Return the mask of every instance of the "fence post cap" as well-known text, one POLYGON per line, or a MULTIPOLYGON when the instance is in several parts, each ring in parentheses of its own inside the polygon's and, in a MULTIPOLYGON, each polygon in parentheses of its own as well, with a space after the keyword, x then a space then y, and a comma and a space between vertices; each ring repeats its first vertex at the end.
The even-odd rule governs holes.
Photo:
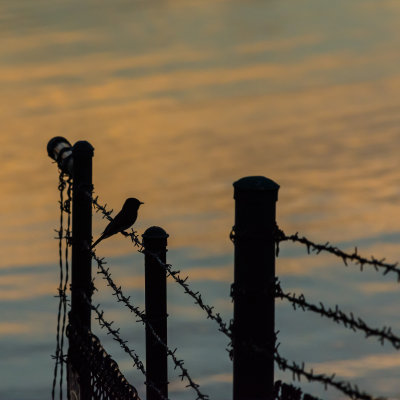
POLYGON ((87 141, 77 141, 73 146, 73 151, 74 153, 81 152, 87 152, 91 154, 93 156, 94 151, 94 147, 87 141))
POLYGON ((167 239, 169 236, 166 231, 162 228, 157 226, 150 226, 142 235, 143 239, 167 239))
POLYGON ((247 176, 249 177, 244 177, 233 183, 235 190, 244 191, 275 191, 277 192, 280 187, 277 183, 270 179, 262 176, 247 176))

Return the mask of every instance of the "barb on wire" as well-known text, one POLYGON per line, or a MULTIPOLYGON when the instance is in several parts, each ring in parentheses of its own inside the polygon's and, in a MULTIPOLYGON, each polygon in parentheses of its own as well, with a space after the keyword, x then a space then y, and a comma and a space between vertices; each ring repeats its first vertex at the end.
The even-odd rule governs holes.
POLYGON ((71 203, 72 180, 60 171, 58 189, 60 193, 59 205, 60 209, 60 225, 58 230, 56 230, 59 250, 59 277, 60 275, 59 285, 57 289, 59 301, 57 320, 56 347, 56 351, 54 357, 55 363, 52 390, 52 399, 54 400, 58 373, 58 365, 60 365, 60 371, 59 390, 60 400, 63 400, 63 382, 65 357, 64 350, 64 341, 66 324, 67 304, 67 297, 66 292, 69 279, 69 252, 70 238, 71 216, 71 211, 70 207, 71 203), (64 213, 67 213, 67 226, 64 234, 64 213), (65 238, 65 258, 63 261, 63 242, 65 238), (64 200, 64 192, 67 188, 67 199, 64 200))
POLYGON ((131 304, 130 297, 126 297, 122 291, 122 287, 116 285, 111 276, 109 269, 104 267, 105 261, 97 256, 93 250, 91 250, 92 258, 96 261, 98 268, 98 273, 102 274, 104 279, 107 281, 107 285, 112 288, 116 297, 118 302, 122 302, 127 308, 139 318, 138 322, 142 322, 150 331, 153 336, 157 341, 161 345, 165 348, 168 356, 170 356, 174 363, 175 369, 179 368, 181 372, 179 376, 182 380, 187 379, 188 383, 187 387, 193 388, 196 392, 198 400, 206 400, 210 397, 200 392, 199 388, 200 386, 193 381, 188 371, 184 366, 184 361, 177 358, 175 352, 176 354, 177 349, 171 350, 163 340, 159 336, 149 321, 144 311, 140 310, 140 308, 131 304))
POLYGON ((351 313, 348 315, 341 311, 337 305, 333 308, 327 307, 321 302, 317 305, 308 302, 303 294, 298 295, 289 293, 285 293, 282 289, 279 281, 277 281, 275 288, 275 297, 288 300, 292 305, 294 309, 299 308, 304 311, 310 311, 333 320, 337 323, 341 324, 355 332, 358 331, 363 331, 366 337, 376 336, 381 344, 383 345, 385 340, 391 343, 396 350, 400 349, 400 338, 393 334, 391 327, 375 328, 369 327, 361 318, 357 318, 351 313))
POLYGON ((276 348, 274 358, 279 368, 284 371, 287 370, 291 371, 293 375, 293 380, 300 380, 302 376, 309 381, 318 382, 324 385, 325 391, 329 386, 335 388, 352 399, 369 400, 385 400, 382 397, 376 398, 360 390, 357 385, 352 385, 351 383, 343 381, 339 381, 335 379, 335 374, 330 376, 323 374, 316 374, 311 368, 308 372, 305 368, 304 363, 300 364, 290 361, 280 356, 276 348))
POLYGON ((111 216, 113 209, 109 210, 106 209, 107 205, 106 203, 103 207, 98 201, 98 196, 97 196, 93 198, 89 192, 87 192, 87 195, 92 198, 92 201, 92 202, 97 213, 98 212, 100 211, 103 214, 102 217, 110 221, 114 220, 113 219, 111 216))
MULTIPOLYGON (((214 307, 204 303, 203 299, 200 293, 192 290, 188 283, 188 276, 181 278, 179 270, 173 270, 171 264, 166 264, 160 259, 158 255, 144 248, 143 244, 133 229, 130 233, 125 232, 121 232, 125 237, 129 236, 134 245, 138 247, 138 251, 144 254, 149 255, 155 259, 167 272, 167 276, 171 276, 184 290, 184 292, 192 297, 195 301, 195 303, 207 313, 207 318, 215 321, 218 325, 221 332, 231 339, 231 334, 230 329, 226 323, 223 320, 220 314, 214 311, 214 307)), ((98 203, 98 196, 93 199, 93 204, 96 210, 101 212, 106 219, 112 221, 111 214, 112 210, 107 212, 106 205, 103 206, 98 203)))
POLYGON ((360 266, 360 270, 362 271, 365 265, 372 265, 377 272, 381 268, 383 271, 383 276, 391 272, 397 274, 397 281, 400 282, 400 268, 397 267, 399 263, 386 263, 385 258, 381 259, 376 259, 375 257, 367 258, 360 255, 359 256, 357 246, 353 253, 346 253, 337 247, 333 246, 328 242, 324 244, 318 244, 304 237, 300 237, 298 233, 287 236, 279 227, 276 227, 276 232, 275 239, 277 244, 276 253, 279 254, 279 243, 285 241, 290 241, 300 243, 306 246, 309 254, 313 251, 317 254, 323 251, 328 252, 342 259, 344 264, 347 266, 349 261, 354 263, 360 266))
POLYGON ((283 383, 279 380, 274 383, 274 400, 321 400, 313 396, 305 393, 301 389, 294 386, 290 384, 283 383))

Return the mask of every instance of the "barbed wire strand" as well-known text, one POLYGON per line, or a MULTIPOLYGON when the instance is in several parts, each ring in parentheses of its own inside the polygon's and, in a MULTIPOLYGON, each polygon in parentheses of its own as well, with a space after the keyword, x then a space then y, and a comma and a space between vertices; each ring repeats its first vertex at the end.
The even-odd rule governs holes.
POLYGON ((279 255, 279 244, 284 241, 290 241, 300 243, 306 246, 309 255, 313 250, 317 255, 323 251, 330 253, 342 259, 343 263, 348 267, 348 261, 360 266, 360 270, 363 270, 364 265, 372 265, 377 272, 379 268, 383 269, 383 276, 391 272, 397 274, 397 280, 400 284, 400 268, 398 268, 398 262, 394 263, 385 263, 386 258, 378 259, 372 256, 369 259, 358 254, 358 250, 356 246, 353 253, 346 253, 337 247, 333 246, 328 242, 324 244, 319 244, 312 241, 303 236, 299 236, 298 232, 288 236, 278 227, 276 227, 276 231, 275 238, 277 246, 276 247, 276 254, 279 255))
POLYGON ((304 363, 298 364, 295 362, 290 362, 279 354, 278 350, 276 348, 274 358, 279 368, 284 371, 287 369, 293 373, 293 380, 300 380, 302 376, 309 381, 318 382, 324 385, 325 391, 330 386, 335 388, 347 395, 352 399, 367 400, 386 400, 382 397, 377 398, 370 395, 365 392, 361 392, 357 385, 353 385, 348 382, 335 380, 335 373, 330 376, 323 374, 317 374, 311 369, 307 371, 304 363))
POLYGON ((188 371, 184 366, 184 361, 177 358, 176 353, 177 349, 171 350, 163 340, 159 336, 149 321, 145 313, 135 306, 131 305, 130 297, 125 296, 122 291, 122 287, 116 285, 111 276, 109 269, 104 267, 105 261, 99 258, 92 249, 91 252, 92 258, 96 261, 98 268, 98 273, 101 273, 106 281, 108 286, 113 290, 118 302, 122 302, 127 308, 139 318, 138 322, 142 322, 150 331, 159 344, 165 348, 168 356, 170 356, 174 363, 176 369, 178 368, 181 372, 179 376, 182 381, 187 378, 188 384, 186 387, 192 387, 196 392, 198 400, 208 400, 209 396, 200 392, 199 388, 200 386, 193 381, 188 371))
POLYGON ((284 383, 278 379, 274 384, 274 400, 287 400, 288 398, 291 400, 321 400, 321 399, 304 392, 299 388, 291 384, 284 383))
MULTIPOLYGON (((335 388, 352 399, 369 400, 388 400, 382 397, 377 398, 370 395, 365 392, 361 392, 357 385, 354 385, 349 382, 336 380, 336 375, 316 374, 312 368, 308 372, 305 368, 305 363, 298 364, 293 361, 289 361, 285 358, 281 356, 278 350, 280 343, 277 342, 277 336, 279 332, 276 332, 275 335, 273 351, 273 358, 280 370, 284 371, 288 370, 292 372, 292 379, 295 380, 301 381, 301 377, 305 378, 310 382, 318 382, 323 384, 325 391, 330 387, 335 388)), ((247 343, 246 346, 254 351, 254 352, 263 353, 270 357, 271 355, 271 345, 266 347, 257 345, 251 343, 247 343)))
POLYGON ((292 305, 294 309, 300 308, 304 311, 310 311, 333 320, 337 323, 341 324, 355 332, 360 331, 364 332, 366 337, 376 336, 381 344, 384 344, 385 340, 391 343, 394 348, 398 350, 400 349, 400 337, 393 334, 391 327, 375 328, 369 327, 361 318, 357 317, 357 318, 351 313, 348 315, 339 309, 337 304, 335 308, 327 307, 321 302, 317 305, 308 302, 303 294, 298 295, 290 293, 286 293, 282 290, 280 282, 277 280, 275 288, 275 297, 288 300, 292 305))
MULTIPOLYGON (((183 288, 185 293, 192 297, 197 305, 207 313, 207 318, 215 321, 218 325, 220 331, 224 333, 227 337, 231 338, 230 329, 226 323, 223 320, 220 314, 214 312, 214 307, 209 305, 204 302, 201 294, 192 290, 187 282, 189 277, 187 276, 183 278, 179 275, 181 271, 172 269, 172 265, 163 262, 158 255, 146 249, 145 248, 133 229, 130 233, 125 232, 121 232, 124 236, 129 237, 136 247, 138 247, 138 251, 143 254, 149 255, 157 261, 166 271, 168 276, 170 276, 183 288)), ((92 199, 93 203, 97 211, 99 211, 104 215, 102 216, 110 221, 114 220, 111 217, 112 210, 108 211, 106 208, 107 204, 103 206, 98 203, 98 196, 92 199)))
MULTIPOLYGON (((54 231, 57 233, 59 256, 59 285, 57 289, 58 293, 55 297, 59 298, 57 318, 56 339, 56 350, 53 358, 55 362, 52 387, 52 399, 54 400, 56 395, 56 388, 58 373, 58 365, 60 365, 59 395, 61 400, 63 399, 63 392, 62 388, 63 380, 63 367, 64 359, 63 348, 65 327, 66 309, 66 288, 68 280, 68 264, 64 265, 63 258, 63 239, 65 239, 64 232, 64 214, 65 210, 64 193, 67 183, 70 186, 69 180, 65 181, 65 174, 60 170, 58 188, 60 197, 59 198, 59 206, 60 212, 59 225, 59 229, 54 231), (66 270, 66 274, 64 279, 64 267, 66 270)), ((68 215, 68 220, 67 224, 69 229, 70 220, 68 215)), ((70 187, 67 188, 68 194, 70 196, 70 187)))
POLYGON ((59 266, 60 276, 59 285, 57 290, 59 299, 57 319, 56 338, 56 347, 55 354, 53 357, 55 360, 52 389, 52 399, 55 400, 55 391, 58 373, 58 367, 60 352, 60 326, 61 316, 62 302, 61 295, 62 297, 63 274, 63 260, 62 256, 63 230, 63 196, 65 188, 65 182, 63 178, 63 174, 61 172, 59 176, 59 181, 58 188, 60 197, 59 201, 60 213, 60 218, 59 229, 54 231, 58 234, 57 240, 58 238, 59 260, 59 266))
POLYGON ((71 213, 72 191, 72 178, 68 176, 67 183, 67 198, 64 203, 64 210, 67 215, 67 226, 65 232, 65 277, 63 289, 63 317, 61 331, 61 357, 62 359, 60 371, 60 392, 62 392, 63 376, 63 368, 65 360, 64 361, 65 356, 63 351, 66 329, 67 305, 68 298, 67 297, 67 290, 69 279, 69 247, 71 244, 71 213))

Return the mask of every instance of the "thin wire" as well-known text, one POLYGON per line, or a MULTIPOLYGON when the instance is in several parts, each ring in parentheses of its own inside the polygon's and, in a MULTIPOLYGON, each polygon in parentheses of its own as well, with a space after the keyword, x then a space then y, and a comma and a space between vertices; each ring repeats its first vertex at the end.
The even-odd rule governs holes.
MULTIPOLYGON (((63 253, 63 229, 64 199, 64 192, 66 185, 63 172, 60 172, 59 177, 59 181, 58 188, 60 196, 59 200, 60 216, 60 222, 59 229, 55 231, 58 233, 57 238, 59 242, 59 278, 58 295, 55 297, 59 297, 58 312, 57 316, 56 349, 54 358, 55 362, 53 379, 52 390, 52 399, 55 400, 55 392, 58 373, 58 364, 61 363, 62 365, 60 354, 62 352, 61 347, 60 340, 61 316, 63 305, 63 298, 64 294, 63 289, 64 276, 63 253)), ((60 393, 60 400, 62 400, 62 387, 60 393)))
POLYGON ((348 315, 341 311, 337 305, 333 308, 327 307, 321 302, 317 305, 308 302, 303 294, 298 295, 290 293, 284 293, 278 280, 275 287, 275 298, 285 299, 290 302, 295 310, 299 308, 305 311, 311 311, 327 318, 331 319, 337 323, 341 324, 355 332, 357 331, 361 331, 365 333, 366 337, 376 336, 381 344, 383 345, 385 340, 391 343, 394 348, 398 350, 400 349, 400 337, 393 334, 391 327, 373 328, 367 325, 361 318, 357 317, 357 318, 351 313, 348 315))
POLYGON ((62 393, 63 378, 64 356, 64 342, 66 325, 67 305, 67 294, 66 296, 68 281, 69 283, 69 247, 71 244, 71 204, 72 198, 71 194, 72 188, 72 179, 68 176, 67 183, 67 199, 64 203, 63 211, 67 213, 67 228, 65 232, 65 278, 63 288, 63 318, 61 332, 61 343, 60 348, 61 352, 60 356, 61 360, 60 371, 60 393, 62 393))
POLYGON ((277 245, 276 250, 276 254, 279 255, 279 243, 285 241, 290 241, 300 243, 306 246, 309 255, 312 250, 317 254, 323 251, 330 253, 342 259, 343 263, 348 267, 348 261, 352 262, 360 266, 360 270, 363 271, 364 265, 370 265, 377 271, 382 268, 383 272, 383 276, 391 272, 397 274, 397 280, 400 284, 400 268, 398 268, 398 263, 386 263, 385 258, 381 259, 378 259, 372 256, 371 258, 367 258, 358 254, 358 250, 356 246, 353 253, 347 253, 337 247, 333 246, 328 242, 324 244, 319 244, 314 242, 303 236, 299 236, 298 232, 288 236, 276 225, 275 240, 277 245))
POLYGON ((347 395, 352 399, 369 400, 383 400, 386 398, 377 398, 370 395, 365 392, 360 391, 357 385, 353 385, 348 382, 335 380, 335 374, 328 376, 324 374, 315 374, 312 369, 308 371, 305 368, 304 362, 300 365, 292 361, 290 361, 280 356, 276 348, 274 358, 277 363, 279 368, 284 371, 287 369, 291 371, 293 375, 293 380, 297 379, 300 381, 301 376, 312 382, 318 382, 324 385, 325 391, 329 385, 330 386, 335 388, 347 395))

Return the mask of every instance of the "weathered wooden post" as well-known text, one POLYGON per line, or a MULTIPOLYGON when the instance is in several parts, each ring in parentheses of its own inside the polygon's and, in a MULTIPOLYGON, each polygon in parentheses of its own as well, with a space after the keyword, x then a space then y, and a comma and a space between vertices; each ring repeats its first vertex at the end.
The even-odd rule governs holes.
MULTIPOLYGON (((166 270, 153 255, 157 256, 161 262, 166 263, 167 241, 168 235, 165 230, 159 227, 154 226, 147 229, 143 235, 143 243, 145 250, 145 307, 147 319, 157 335, 164 344, 167 344, 167 303, 166 280, 166 270)), ((168 369, 167 350, 154 336, 150 329, 146 327, 146 365, 147 381, 152 383, 158 390, 159 392, 150 386, 147 386, 146 400, 162 400, 161 393, 164 398, 168 398, 168 369)))
POLYGON ((275 248, 274 238, 276 211, 276 204, 279 185, 269 179, 259 176, 252 176, 240 179, 234 183, 235 215, 235 225, 233 231, 233 238, 235 251, 234 272, 234 283, 232 287, 232 296, 234 300, 234 319, 232 327, 233 337, 233 400, 271 400, 273 396, 274 374, 274 349, 275 343, 274 320, 275 248))
MULTIPOLYGON (((92 288, 92 282, 91 259, 90 249, 92 238, 92 200, 91 198, 93 189, 92 182, 92 160, 94 149, 87 141, 79 141, 72 147, 73 167, 73 188, 72 211, 72 262, 71 285, 71 300, 70 323, 73 323, 78 332, 82 330, 87 332, 91 330, 91 308, 87 301, 91 302, 92 288)), ((80 372, 78 381, 81 400, 91 400, 92 396, 92 390, 90 382, 90 370, 88 365, 79 365, 80 372)), ((73 352, 80 352, 71 342, 69 354, 72 360, 79 360, 79 355, 73 352)))

